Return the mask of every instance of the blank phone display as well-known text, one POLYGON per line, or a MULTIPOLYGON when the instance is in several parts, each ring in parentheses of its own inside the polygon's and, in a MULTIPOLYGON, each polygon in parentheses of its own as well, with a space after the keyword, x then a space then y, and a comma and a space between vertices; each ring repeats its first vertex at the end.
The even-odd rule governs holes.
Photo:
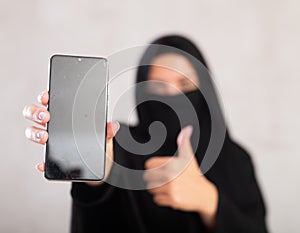
POLYGON ((53 55, 50 60, 49 92, 50 96, 48 106, 51 117, 47 125, 49 138, 46 144, 45 157, 45 178, 52 180, 96 181, 103 179, 105 170, 106 124, 107 118, 108 84, 108 67, 107 60, 103 58, 62 55, 53 55))

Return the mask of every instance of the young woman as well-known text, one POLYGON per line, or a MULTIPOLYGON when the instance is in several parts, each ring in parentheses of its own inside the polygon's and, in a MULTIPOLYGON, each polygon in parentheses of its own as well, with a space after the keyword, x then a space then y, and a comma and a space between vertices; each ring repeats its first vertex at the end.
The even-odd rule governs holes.
MULTIPOLYGON (((104 232, 121 230, 128 232, 199 232, 254 233, 267 232, 265 220, 266 211, 261 193, 255 177, 254 169, 249 155, 242 147, 232 140, 227 129, 223 145, 219 157, 208 172, 202 174, 200 167, 201 162, 205 154, 211 135, 211 118, 208 106, 199 89, 201 85, 201 76, 187 54, 191 55, 208 68, 204 59, 197 47, 189 40, 181 36, 174 35, 160 38, 151 43, 173 47, 184 52, 165 52, 168 50, 146 51, 140 63, 149 63, 138 68, 136 83, 151 81, 149 85, 136 91, 136 99, 138 103, 140 98, 149 97, 150 101, 143 102, 137 106, 139 124, 133 127, 111 122, 107 123, 107 153, 109 157, 106 169, 106 182, 94 183, 73 183, 71 192, 73 202, 71 232, 104 232), (153 137, 159 136, 159 131, 152 130, 149 134, 149 128, 152 123, 157 121, 163 123, 167 131, 165 142, 155 151, 145 149, 143 155, 126 149, 122 143, 126 143, 127 134, 129 131, 137 143, 146 143, 153 137), (182 110, 186 97, 193 106, 197 117, 192 117, 188 114, 180 123, 174 111, 166 106, 170 103, 182 110), (127 168, 139 170, 145 170, 142 177, 128 177, 123 174, 119 174, 111 160, 127 168), (144 183, 146 189, 132 190, 111 185, 116 182, 129 184, 134 181, 144 183), (167 67, 180 67, 188 76, 167 67), (199 134, 196 123, 200 125, 200 139, 195 141, 195 135, 199 134), (181 164, 188 164, 183 169, 181 164)), ((26 117, 43 125, 50 120, 50 113, 45 109, 32 104, 25 107, 26 117)), ((48 135, 45 130, 35 127, 30 127, 26 130, 28 138, 43 145, 47 141, 48 135)), ((45 90, 38 98, 43 105, 47 106, 49 95, 45 90)), ((44 162, 37 166, 40 171, 44 171, 44 162)))

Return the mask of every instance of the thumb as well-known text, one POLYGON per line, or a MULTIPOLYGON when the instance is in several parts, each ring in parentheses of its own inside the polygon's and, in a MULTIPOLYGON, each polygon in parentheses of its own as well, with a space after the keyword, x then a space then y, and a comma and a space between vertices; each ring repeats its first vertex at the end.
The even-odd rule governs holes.
POLYGON ((193 127, 189 125, 189 126, 184 127, 179 134, 177 138, 178 151, 179 157, 187 157, 193 155, 194 155, 193 149, 190 140, 192 134, 193 128, 193 127))

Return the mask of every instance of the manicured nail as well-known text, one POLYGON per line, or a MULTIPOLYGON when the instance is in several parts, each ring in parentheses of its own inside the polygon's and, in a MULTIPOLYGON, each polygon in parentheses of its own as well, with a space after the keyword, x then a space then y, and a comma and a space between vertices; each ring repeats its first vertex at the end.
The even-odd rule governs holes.
POLYGON ((39 171, 41 171, 42 165, 43 164, 39 163, 37 165, 36 163, 35 169, 39 171))
POLYGON ((39 103, 42 103, 42 98, 45 92, 43 91, 38 95, 37 99, 39 103))
POLYGON ((181 131, 178 136, 177 139, 177 144, 180 145, 181 145, 182 139, 182 131, 181 131))
POLYGON ((41 131, 36 133, 36 138, 38 139, 42 139, 44 135, 44 132, 41 131))
POLYGON ((120 126, 119 122, 115 121, 114 123, 113 121, 113 127, 112 127, 115 134, 118 130, 119 130, 120 126))
POLYGON ((189 125, 182 129, 177 138, 177 144, 180 145, 181 145, 183 139, 187 138, 189 139, 191 137, 193 129, 193 127, 189 125))
POLYGON ((46 115, 46 113, 44 112, 40 112, 38 115, 38 119, 42 121, 42 119, 43 121, 46 115))
POLYGON ((27 106, 25 106, 22 113, 23 113, 23 116, 28 118, 29 117, 32 115, 31 108, 27 106))
POLYGON ((186 138, 190 138, 192 134, 193 130, 193 128, 190 124, 189 126, 185 127, 185 132, 184 137, 186 138))
POLYGON ((26 128, 25 133, 26 138, 30 139, 31 137, 31 132, 30 128, 26 128))

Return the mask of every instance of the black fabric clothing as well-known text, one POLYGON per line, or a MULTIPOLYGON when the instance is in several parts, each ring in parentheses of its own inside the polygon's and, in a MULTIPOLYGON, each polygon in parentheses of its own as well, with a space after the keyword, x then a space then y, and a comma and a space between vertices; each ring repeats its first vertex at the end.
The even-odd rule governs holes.
MULTIPOLYGON (((200 217, 197 213, 181 211, 166 207, 159 207, 153 202, 152 197, 147 191, 136 191, 117 188, 106 183, 100 186, 91 187, 83 183, 73 183, 71 192, 73 199, 73 206, 71 232, 75 233, 84 232, 105 232, 123 229, 129 232, 204 232, 208 232, 202 222, 200 217)), ((212 168, 205 176, 216 185, 219 193, 219 199, 217 213, 217 226, 214 232, 247 233, 259 233, 267 232, 265 221, 265 207, 259 187, 256 181, 254 168, 250 158, 246 151, 236 144, 231 141, 223 149, 218 159, 212 168), (226 152, 230 149, 230 153, 226 152)), ((137 159, 122 148, 114 140, 114 147, 116 160, 120 160, 137 163, 137 159)), ((143 166, 141 163, 139 167, 143 166)))
MULTIPOLYGON (((173 232, 204 233, 209 232, 203 223, 199 214, 194 212, 175 210, 168 207, 161 207, 154 203, 151 194, 146 190, 129 190, 116 187, 107 183, 97 186, 89 186, 84 183, 72 183, 71 195, 73 199, 71 233, 92 232, 115 232, 119 231, 148 233, 157 232, 173 232)), ((216 218, 216 226, 213 232, 220 233, 266 233, 267 229, 265 221, 266 211, 262 195, 255 176, 255 171, 250 157, 244 149, 232 140, 227 129, 222 149, 218 158, 209 171, 204 176, 216 185, 219 197, 216 218)), ((192 104, 197 114, 197 122, 188 117, 183 119, 183 125, 179 124, 172 110, 157 101, 151 101, 145 102, 137 107, 139 123, 136 127, 122 125, 118 133, 121 138, 125 138, 128 129, 135 140, 141 143, 149 140, 148 128, 153 121, 160 121, 164 123, 167 129, 167 137, 165 143, 156 151, 143 156, 128 151, 114 138, 114 158, 117 163, 129 168, 138 169, 144 169, 145 161, 151 157, 176 154, 176 137, 181 128, 188 124, 200 123, 200 138, 196 142, 198 132, 194 132, 191 139, 194 146, 195 155, 200 165, 210 140, 211 120, 207 104, 200 91, 196 90, 185 94, 192 104)), ((204 59, 200 52, 192 42, 180 36, 166 36, 153 42, 153 44, 162 44, 180 49, 194 56, 207 67, 204 59)), ((146 81, 150 66, 141 66, 138 70, 136 83, 146 81)), ((113 165, 108 181, 116 178, 125 182, 133 182, 130 178, 118 173, 113 165)), ((165 50, 157 50, 153 51, 146 51, 142 59, 150 61, 155 57, 165 52, 165 50)), ((174 102, 179 105, 183 95, 165 96, 157 97, 169 102, 174 102)), ((152 95, 141 89, 137 89, 136 94, 137 101, 142 95, 152 95)))

